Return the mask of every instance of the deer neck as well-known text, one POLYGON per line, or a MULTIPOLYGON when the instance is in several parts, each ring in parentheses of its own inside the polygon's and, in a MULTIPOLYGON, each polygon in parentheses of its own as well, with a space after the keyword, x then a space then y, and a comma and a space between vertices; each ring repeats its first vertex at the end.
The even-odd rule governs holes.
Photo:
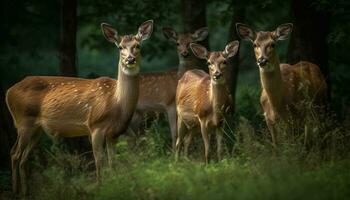
POLYGON ((214 123, 216 124, 219 123, 220 119, 220 118, 225 110, 224 110, 227 105, 226 106, 228 95, 228 91, 226 85, 226 84, 212 82, 214 81, 212 79, 210 83, 209 95, 210 105, 212 106, 214 123))
POLYGON ((186 71, 193 69, 197 69, 200 68, 203 64, 203 62, 195 57, 192 53, 191 54, 188 58, 184 58, 183 56, 179 55, 178 54, 179 59, 178 74, 180 78, 186 71))
POLYGON ((273 110, 277 113, 282 113, 283 105, 282 107, 283 101, 284 86, 283 82, 280 68, 280 64, 278 56, 276 52, 272 52, 267 65, 265 68, 259 68, 260 70, 260 75, 262 87, 265 91, 268 97, 268 100, 271 105, 273 110))
POLYGON ((118 71, 118 82, 115 94, 116 98, 117 104, 120 108, 121 112, 118 114, 124 118, 120 120, 119 119, 120 123, 128 123, 132 116, 136 107, 139 95, 139 76, 138 74, 139 66, 135 67, 134 72, 130 73, 128 73, 124 70, 122 69, 126 66, 120 61, 119 60, 118 71))

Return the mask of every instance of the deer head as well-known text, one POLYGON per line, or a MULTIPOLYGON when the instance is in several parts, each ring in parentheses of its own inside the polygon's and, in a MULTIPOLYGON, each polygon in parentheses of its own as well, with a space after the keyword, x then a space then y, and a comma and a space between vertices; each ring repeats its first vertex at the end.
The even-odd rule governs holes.
POLYGON ((119 49, 120 56, 119 58, 121 66, 121 69, 125 74, 132 75, 138 74, 139 70, 139 65, 141 56, 140 52, 141 46, 142 41, 148 39, 151 35, 153 31, 153 20, 149 20, 139 25, 138 31, 136 35, 126 35, 122 36, 118 35, 118 33, 111 25, 104 23, 101 24, 102 31, 105 38, 110 42, 114 43, 119 49))
POLYGON ((240 37, 245 40, 251 41, 253 43, 255 55, 257 61, 257 65, 261 68, 269 70, 269 61, 273 59, 271 57, 275 55, 275 43, 280 40, 284 40, 288 38, 288 35, 292 32, 293 24, 289 23, 283 24, 279 26, 276 30, 272 31, 262 31, 256 32, 248 26, 244 24, 238 23, 236 25, 237 32, 240 37))
POLYGON ((190 46, 189 48, 190 43, 193 43, 202 41, 206 39, 208 35, 208 28, 206 27, 201 28, 195 31, 194 33, 180 34, 171 28, 167 27, 163 28, 163 33, 166 38, 171 41, 177 44, 177 49, 178 55, 182 58, 187 59, 190 55, 190 46))
POLYGON ((216 84, 221 84, 225 83, 225 79, 223 75, 225 73, 225 69, 227 65, 227 62, 229 58, 234 56, 237 52, 238 51, 239 43, 238 41, 233 41, 226 45, 225 49, 222 51, 208 52, 206 48, 203 46, 198 44, 192 43, 191 42, 190 47, 193 52, 195 56, 201 59, 205 59, 207 61, 208 69, 209 67, 209 72, 212 82, 216 84))

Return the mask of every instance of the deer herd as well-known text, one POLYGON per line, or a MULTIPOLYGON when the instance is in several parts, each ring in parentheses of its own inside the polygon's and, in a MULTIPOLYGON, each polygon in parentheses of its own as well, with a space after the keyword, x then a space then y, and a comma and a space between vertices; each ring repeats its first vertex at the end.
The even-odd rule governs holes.
MULTIPOLYGON (((101 168, 106 151, 109 165, 113 166, 113 156, 117 139, 130 128, 137 128, 142 120, 143 113, 153 111, 166 113, 169 122, 173 148, 177 158, 184 147, 184 155, 188 156, 188 149, 194 134, 201 133, 204 146, 205 162, 209 163, 210 133, 214 133, 217 140, 217 157, 221 159, 223 133, 222 126, 225 115, 229 112, 233 105, 233 100, 225 80, 228 59, 236 55, 239 48, 239 41, 229 42, 222 51, 209 51, 203 46, 197 43, 206 39, 208 35, 208 28, 199 29, 193 33, 178 33, 171 28, 163 28, 163 32, 166 38, 176 44, 179 61, 178 70, 174 71, 151 73, 140 73, 141 51, 142 42, 150 37, 153 31, 153 20, 148 20, 140 25, 135 35, 120 35, 111 25, 104 23, 100 24, 105 38, 119 48, 119 54, 118 75, 117 79, 103 77, 95 79, 87 79, 67 77, 43 76, 35 76, 27 77, 10 88, 6 95, 6 102, 12 116, 17 132, 17 139, 11 150, 13 192, 27 194, 27 180, 26 165, 30 152, 37 143, 40 135, 44 132, 52 138, 67 137, 90 136, 96 168, 97 180, 101 180, 101 168), (209 73, 198 69, 206 61, 209 73)), ((252 42, 260 75, 262 90, 260 102, 263 110, 267 126, 270 132, 273 144, 278 146, 280 133, 277 124, 282 123, 288 124, 289 108, 309 97, 316 104, 322 104, 327 90, 327 86, 318 66, 310 62, 302 61, 294 65, 281 64, 274 48, 277 41, 286 39, 292 30, 292 24, 283 24, 273 31, 255 31, 246 25, 238 23, 236 27, 240 39, 252 42), (307 98, 299 88, 300 82, 307 86, 307 98)), ((294 111, 291 116, 298 119, 298 111, 294 111)))

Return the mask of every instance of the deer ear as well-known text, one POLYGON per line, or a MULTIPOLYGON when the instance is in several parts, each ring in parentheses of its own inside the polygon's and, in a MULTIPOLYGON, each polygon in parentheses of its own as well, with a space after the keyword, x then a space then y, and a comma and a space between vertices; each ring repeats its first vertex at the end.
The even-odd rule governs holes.
POLYGON ((236 23, 236 29, 238 34, 241 39, 251 41, 253 42, 255 40, 256 36, 256 34, 254 30, 253 30, 247 25, 240 23, 236 23))
POLYGON ((190 47, 195 56, 201 59, 207 59, 208 55, 208 53, 207 49, 203 46, 195 43, 191 43, 190 46, 190 47))
POLYGON ((206 27, 202 27, 204 28, 201 28, 195 31, 192 35, 192 39, 197 42, 198 42, 202 41, 206 39, 208 35, 208 28, 206 27))
POLYGON ((163 30, 163 33, 166 38, 171 41, 176 42, 177 42, 178 36, 177 32, 171 28, 169 27, 165 27, 161 30, 163 30))
POLYGON ((239 47, 239 43, 236 39, 235 41, 233 41, 226 45, 224 52, 225 57, 227 58, 234 57, 232 56, 236 55, 237 52, 239 47))
POLYGON ((150 20, 146 21, 140 25, 138 31, 137 35, 136 35, 139 39, 144 40, 148 39, 151 35, 153 31, 153 20, 150 20))
POLYGON ((106 23, 102 23, 101 26, 102 32, 105 38, 110 42, 114 43, 118 45, 119 41, 119 37, 117 31, 110 25, 106 23))
POLYGON ((283 40, 287 39, 289 34, 291 33, 293 28, 293 24, 291 23, 285 23, 287 24, 283 24, 278 27, 273 33, 275 40, 283 40))

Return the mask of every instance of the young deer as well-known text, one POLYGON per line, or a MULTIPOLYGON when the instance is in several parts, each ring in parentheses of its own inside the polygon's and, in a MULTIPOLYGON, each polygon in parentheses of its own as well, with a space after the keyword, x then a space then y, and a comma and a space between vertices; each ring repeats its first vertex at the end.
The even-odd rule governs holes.
POLYGON ((178 71, 179 78, 187 71, 193 69, 197 69, 205 66, 205 62, 204 61, 199 59, 194 55, 190 49, 190 44, 193 43, 197 43, 203 41, 207 38, 208 34, 208 28, 206 27, 201 28, 197 30, 193 33, 184 33, 182 34, 177 32, 171 28, 167 27, 166 26, 163 30, 164 36, 169 40, 177 44, 177 52, 179 60, 178 71))
MULTIPOLYGON (((280 25, 275 31, 269 32, 256 32, 246 25, 238 23, 236 26, 238 34, 241 38, 252 42, 254 46, 254 50, 257 62, 259 67, 262 90, 260 101, 263 109, 266 122, 272 137, 272 141, 275 146, 278 141, 278 135, 277 126, 278 122, 282 122, 288 125, 289 114, 292 114, 293 119, 301 119, 300 110, 298 111, 295 106, 302 101, 311 99, 314 103, 322 105, 323 101, 326 96, 327 86, 324 78, 318 66, 310 62, 302 61, 294 65, 284 64, 280 64, 279 59, 274 47, 277 41, 287 39, 288 35, 291 33, 293 25, 289 23, 280 25), (288 111, 294 110, 293 114, 288 111), (306 90, 307 95, 304 94, 306 90)), ((307 134, 304 142, 306 143, 307 134)))
POLYGON ((178 120, 178 134, 176 144, 176 157, 178 157, 183 141, 185 144, 185 156, 187 156, 188 151, 188 147, 191 141, 193 129, 200 128, 205 150, 205 157, 206 163, 208 163, 209 147, 209 140, 208 136, 211 131, 216 131, 217 143, 217 149, 218 159, 221 159, 221 145, 223 134, 221 129, 221 125, 223 120, 223 114, 229 109, 232 104, 232 98, 226 85, 224 77, 225 73, 226 63, 228 59, 236 54, 238 49, 239 44, 238 41, 233 41, 226 46, 224 51, 212 52, 208 52, 206 48, 200 45, 192 43, 190 46, 193 52, 198 58, 207 60, 209 70, 209 74, 201 70, 193 70, 187 71, 179 81, 177 89, 176 97, 178 120), (187 137, 184 142, 183 137, 187 137))
POLYGON ((172 143, 173 150, 175 149, 176 131, 176 106, 175 101, 176 89, 178 80, 186 70, 200 66, 200 60, 191 54, 189 48, 189 44, 192 42, 197 42, 202 41, 207 37, 208 33, 207 27, 199 29, 192 34, 179 34, 170 28, 163 28, 163 32, 166 38, 177 43, 177 51, 179 58, 179 62, 178 71, 173 71, 153 73, 145 73, 140 75, 140 93, 138 103, 130 126, 133 130, 135 132, 140 125, 142 120, 143 113, 152 111, 155 112, 166 112, 168 118, 171 131, 172 143))
POLYGON ((100 176, 101 164, 104 152, 104 145, 106 142, 109 164, 112 165, 112 156, 114 149, 114 144, 120 134, 124 132, 127 128, 137 104, 139 93, 140 48, 141 42, 149 38, 153 30, 153 21, 149 20, 140 25, 137 35, 131 35, 119 36, 116 30, 106 23, 100 24, 104 35, 108 41, 116 44, 119 49, 118 80, 109 78, 85 79, 66 77, 60 77, 38 76, 28 77, 11 87, 7 92, 6 101, 14 121, 18 134, 16 142, 11 151, 13 189, 15 193, 19 192, 19 181, 23 195, 27 194, 27 190, 25 165, 30 152, 37 142, 40 135, 41 130, 53 137, 66 137, 91 136, 92 146, 96 166, 97 180, 100 180, 100 176))

